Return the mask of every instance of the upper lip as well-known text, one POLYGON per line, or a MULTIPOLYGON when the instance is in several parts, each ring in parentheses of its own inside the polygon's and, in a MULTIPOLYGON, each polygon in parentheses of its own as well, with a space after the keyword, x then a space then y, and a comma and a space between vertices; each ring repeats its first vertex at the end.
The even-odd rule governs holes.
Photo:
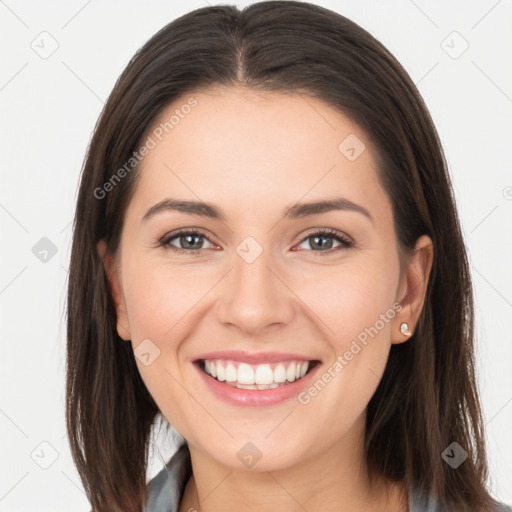
POLYGON ((263 352, 253 353, 245 351, 239 351, 232 350, 228 351, 219 351, 204 353, 194 358, 194 361, 218 359, 223 359, 243 362, 251 364, 260 364, 270 362, 276 362, 292 360, 299 361, 314 361, 318 359, 294 353, 272 352, 263 352))

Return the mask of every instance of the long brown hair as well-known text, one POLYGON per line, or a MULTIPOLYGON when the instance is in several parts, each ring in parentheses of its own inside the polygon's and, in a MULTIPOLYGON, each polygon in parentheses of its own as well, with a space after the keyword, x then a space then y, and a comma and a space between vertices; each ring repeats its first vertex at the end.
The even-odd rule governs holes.
POLYGON ((431 237, 434 245, 434 259, 424 306, 416 330, 408 342, 392 346, 385 373, 367 408, 366 455, 369 470, 436 496, 440 503, 460 511, 490 510, 493 502, 486 488, 488 475, 481 408, 475 375, 473 295, 469 267, 447 166, 438 135, 422 98, 407 73, 383 45, 358 25, 337 13, 309 3, 290 1, 259 2, 241 10, 233 6, 213 6, 194 10, 167 24, 136 53, 118 80, 97 123, 83 167, 74 224, 67 307, 67 359, 66 422, 73 458, 94 511, 141 511, 145 502, 149 439, 153 425, 160 412, 139 375, 130 343, 123 342, 116 332, 116 312, 104 267, 95 246, 103 238, 111 255, 117 252, 126 208, 135 188, 139 164, 125 170, 114 182, 113 175, 134 156, 148 128, 165 106, 178 98, 213 85, 241 85, 262 91, 299 92, 318 98, 347 115, 363 129, 378 150, 379 177, 392 202, 399 249, 407 253, 423 233, 431 237), (440 456, 452 442, 458 442, 470 455, 455 471, 440 456))

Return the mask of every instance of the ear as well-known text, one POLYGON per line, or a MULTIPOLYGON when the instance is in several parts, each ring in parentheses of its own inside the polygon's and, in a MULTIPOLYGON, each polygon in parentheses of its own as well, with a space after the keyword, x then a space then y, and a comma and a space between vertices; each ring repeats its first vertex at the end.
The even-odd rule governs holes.
POLYGON ((129 341, 131 337, 126 306, 122 290, 119 272, 116 260, 112 254, 107 251, 106 241, 100 240, 97 245, 97 250, 99 255, 102 260, 108 278, 113 299, 116 307, 117 323, 117 331, 120 337, 125 341, 129 341))
POLYGON ((424 234, 417 240, 415 248, 409 261, 400 285, 399 295, 397 299, 403 308, 397 313, 393 325, 392 343, 397 344, 408 340, 414 332, 416 326, 423 307, 432 266, 434 249, 431 238, 424 234), (403 322, 407 322, 409 334, 402 334, 400 327, 403 322))

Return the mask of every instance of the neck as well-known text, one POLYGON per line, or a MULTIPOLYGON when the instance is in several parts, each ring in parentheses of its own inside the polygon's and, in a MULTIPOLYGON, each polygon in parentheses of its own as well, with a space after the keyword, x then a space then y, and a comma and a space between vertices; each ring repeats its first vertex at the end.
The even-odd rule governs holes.
POLYGON ((253 512, 272 512, 279 510, 290 512, 300 512, 316 510, 339 512, 380 511, 407 512, 407 494, 402 487, 383 478, 370 481, 364 459, 364 414, 359 428, 352 434, 343 438, 324 450, 290 467, 273 471, 240 470, 223 465, 210 457, 203 451, 189 444, 193 473, 186 487, 179 512, 212 512, 216 511, 231 512, 246 510, 253 512))

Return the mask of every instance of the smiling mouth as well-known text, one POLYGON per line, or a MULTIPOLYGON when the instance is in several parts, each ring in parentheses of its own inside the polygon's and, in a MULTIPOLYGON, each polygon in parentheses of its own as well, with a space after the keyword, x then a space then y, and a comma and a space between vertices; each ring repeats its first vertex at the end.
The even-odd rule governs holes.
POLYGON ((321 362, 315 360, 307 361, 291 360, 278 362, 259 364, 250 364, 233 360, 221 359, 201 359, 196 362, 202 371, 212 378, 224 384, 241 389, 256 390, 262 390, 273 389, 288 385, 301 379, 321 362))

